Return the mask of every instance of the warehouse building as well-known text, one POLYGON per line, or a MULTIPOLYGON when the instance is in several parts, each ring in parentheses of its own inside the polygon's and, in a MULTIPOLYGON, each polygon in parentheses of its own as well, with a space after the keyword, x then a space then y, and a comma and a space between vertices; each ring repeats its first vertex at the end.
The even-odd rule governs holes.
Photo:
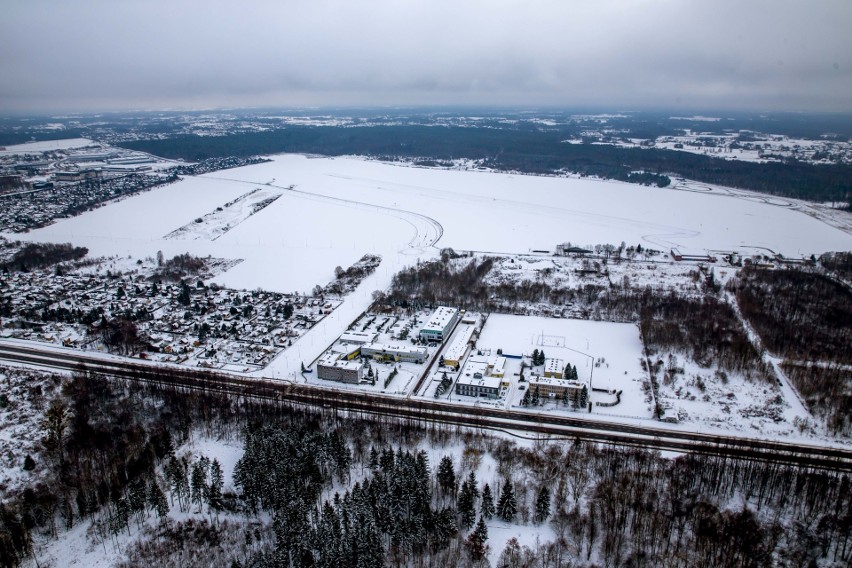
POLYGON ((340 336, 340 341, 344 342, 358 344, 360 345, 374 342, 378 334, 374 332, 347 331, 340 336))
POLYGON ((420 331, 419 334, 420 338, 427 341, 442 342, 449 336, 459 318, 459 311, 455 308, 440 306, 433 312, 428 321, 420 331))
POLYGON ((470 345, 471 338, 475 329, 473 325, 468 325, 457 332, 452 342, 443 354, 444 365, 455 367, 457 369, 464 357, 470 345))

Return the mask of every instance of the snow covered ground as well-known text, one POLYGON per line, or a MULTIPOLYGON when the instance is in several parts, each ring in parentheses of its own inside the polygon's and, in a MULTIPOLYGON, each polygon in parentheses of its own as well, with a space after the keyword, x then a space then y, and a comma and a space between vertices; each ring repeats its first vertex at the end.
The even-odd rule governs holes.
POLYGON ((162 249, 166 257, 185 252, 246 260, 216 280, 221 284, 236 288, 303 291, 332 279, 335 265, 348 266, 368 251, 410 265, 432 244, 466 250, 524 253, 534 249, 553 250, 557 243, 629 243, 663 249, 678 247, 688 250, 735 250, 741 247, 765 247, 792 257, 852 248, 852 236, 799 211, 800 203, 751 194, 724 192, 709 187, 678 187, 686 192, 605 181, 405 167, 356 158, 310 158, 300 155, 279 155, 271 162, 189 178, 23 235, 27 241, 71 242, 88 247, 94 255, 146 257, 162 249), (285 189, 279 199, 215 240, 176 240, 163 237, 250 191, 260 183, 285 189))
POLYGON ((257 188, 232 201, 216 207, 214 211, 200 217, 168 234, 166 238, 189 240, 207 240, 214 241, 262 209, 281 196, 280 191, 273 191, 257 188))
POLYGON ((498 173, 403 167, 355 158, 311 159, 296 155, 276 156, 272 162, 210 175, 263 183, 275 178, 278 184, 295 183, 298 190, 415 211, 439 221, 445 231, 439 245, 471 250, 523 253, 533 249, 553 250, 555 244, 567 240, 577 243, 637 243, 658 248, 681 247, 687 249, 735 249, 742 246, 764 246, 792 257, 852 246, 852 237, 795 211, 798 203, 740 191, 735 195, 718 191, 685 192, 600 180, 528 176, 498 173))
POLYGON ((20 154, 30 152, 39 153, 45 151, 80 148, 88 146, 97 145, 97 143, 89 139, 83 138, 76 138, 72 139, 66 139, 26 143, 22 144, 5 146, 5 150, 0 150, 0 154, 20 154))

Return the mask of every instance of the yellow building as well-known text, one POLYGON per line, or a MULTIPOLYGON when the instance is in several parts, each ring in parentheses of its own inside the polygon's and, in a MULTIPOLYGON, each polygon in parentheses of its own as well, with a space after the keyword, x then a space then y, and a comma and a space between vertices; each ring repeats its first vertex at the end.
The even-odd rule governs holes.
POLYGON ((529 381, 529 388, 532 392, 538 387, 539 397, 562 398, 565 392, 568 391, 568 398, 576 403, 579 400, 584 384, 580 382, 554 378, 544 377, 533 375, 529 381))
POLYGON ((544 366, 544 377, 550 378, 561 379, 563 378, 563 373, 565 366, 563 359, 551 358, 546 358, 544 366))

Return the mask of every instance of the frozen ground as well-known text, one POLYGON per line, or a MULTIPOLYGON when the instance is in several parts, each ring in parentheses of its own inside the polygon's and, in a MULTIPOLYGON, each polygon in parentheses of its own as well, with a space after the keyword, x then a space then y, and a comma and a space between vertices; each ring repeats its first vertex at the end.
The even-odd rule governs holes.
POLYGON ((231 201, 218 206, 215 210, 200 217, 168 234, 165 238, 189 240, 216 240, 235 227, 279 198, 282 193, 278 190, 273 190, 257 188, 231 201))
POLYGON ((354 158, 312 159, 296 155, 281 155, 269 163, 213 174, 231 179, 261 183, 276 179, 276 184, 295 183, 298 190, 384 206, 412 210, 437 220, 445 230, 439 245, 462 249, 522 253, 534 249, 553 250, 555 244, 566 240, 577 243, 640 243, 657 248, 679 247, 690 250, 733 249, 744 246, 766 247, 792 257, 852 247, 852 237, 797 211, 798 203, 745 192, 725 193, 713 188, 696 191, 675 191, 600 180, 527 176, 497 173, 404 167, 354 158))
POLYGON ((73 139, 66 139, 26 143, 22 144, 5 146, 5 150, 0 150, 0 154, 18 154, 30 152, 39 152, 55 150, 80 148, 93 145, 97 145, 97 143, 85 138, 75 138, 73 139))
POLYGON ((403 265, 413 262, 433 244, 467 250, 525 253, 533 249, 552 250, 559 242, 633 244, 660 249, 719 250, 761 246, 792 257, 852 248, 852 236, 811 216, 818 213, 796 202, 682 182, 675 190, 596 180, 528 176, 480 172, 404 167, 356 158, 310 158, 300 155, 279 155, 271 162, 195 177, 139 195, 32 232, 22 237, 34 241, 70 242, 89 247, 93 255, 146 257, 161 249, 168 256, 185 252, 246 260, 215 280, 234 288, 304 291, 332 279, 334 266, 348 266, 367 252, 380 254, 387 260, 395 256, 403 265), (259 186, 267 183, 270 191, 282 190, 282 197, 215 240, 167 240, 163 237, 259 186))

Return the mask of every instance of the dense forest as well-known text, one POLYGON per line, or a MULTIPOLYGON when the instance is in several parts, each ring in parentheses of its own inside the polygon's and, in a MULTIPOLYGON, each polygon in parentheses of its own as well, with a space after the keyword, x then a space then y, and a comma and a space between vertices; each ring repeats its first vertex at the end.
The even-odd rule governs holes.
POLYGON ((735 294, 741 310, 752 324, 770 351, 789 359, 809 362, 830 361, 845 364, 852 364, 852 352, 849 348, 852 343, 852 293, 847 285, 820 274, 797 270, 767 270, 746 268, 740 271, 738 278, 727 285, 735 294))
POLYGON ((24 272, 47 267, 64 262, 78 260, 88 255, 88 249, 84 247, 77 247, 69 243, 60 244, 46 243, 28 243, 14 253, 10 260, 2 264, 2 270, 7 271, 20 271, 24 272))
POLYGON ((601 446, 568 439, 517 445, 501 436, 375 416, 342 416, 329 409, 313 410, 230 401, 212 394, 186 393, 107 379, 80 371, 61 383, 61 391, 45 400, 43 451, 33 459, 48 469, 44 480, 5 496, 0 512, 0 565, 15 566, 41 552, 41 545, 82 523, 90 525, 89 538, 106 550, 127 544, 125 565, 271 567, 487 566, 489 556, 501 567, 661 566, 744 567, 776 565, 841 567, 852 561, 852 490, 849 477, 836 472, 689 454, 670 459, 643 450, 601 446), (223 478, 218 459, 181 452, 183 442, 197 436, 220 440, 241 440, 242 452, 231 481, 223 478), (495 541, 488 528, 546 526, 552 538, 528 544, 495 541))
POLYGON ((622 148, 608 145, 563 143, 566 138, 574 135, 574 130, 519 128, 481 128, 405 125, 376 125, 367 127, 327 127, 289 126, 283 129, 212 137, 180 136, 157 140, 141 140, 122 143, 124 147, 149 152, 163 157, 199 160, 221 156, 245 156, 290 152, 329 155, 364 155, 390 159, 398 158, 467 159, 482 160, 483 165, 491 168, 537 174, 573 173, 645 184, 668 185, 668 176, 674 175, 704 182, 817 201, 849 201, 852 197, 852 178, 849 165, 811 165, 793 161, 782 163, 759 163, 720 159, 684 152, 655 149, 622 148))
MULTIPOLYGON (((735 294, 738 305, 761 338, 767 349, 785 359, 783 369, 814 414, 824 417, 829 431, 838 434, 849 434, 852 430, 852 376, 848 366, 852 361, 852 294, 847 283, 829 276, 800 270, 775 270, 743 269, 738 277, 728 283, 728 288, 735 294)), ((828 270, 842 274, 848 273, 849 254, 823 255, 828 270)))

